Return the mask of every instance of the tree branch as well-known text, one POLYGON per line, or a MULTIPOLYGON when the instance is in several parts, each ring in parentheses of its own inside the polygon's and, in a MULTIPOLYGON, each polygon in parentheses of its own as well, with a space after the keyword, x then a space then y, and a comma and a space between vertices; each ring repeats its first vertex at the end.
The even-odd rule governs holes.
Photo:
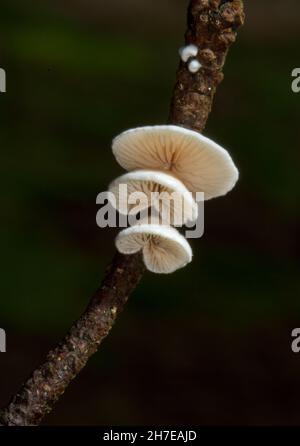
MULTIPOLYGON (((81 318, 75 323, 65 338, 48 355, 45 362, 35 371, 1 414, 0 423, 7 426, 21 426, 38 425, 51 410, 56 402, 98 348, 100 344, 110 331, 118 315, 141 279, 145 269, 140 254, 128 256, 116 255, 99 289, 95 294, 81 318)), ((188 12, 188 28, 186 34, 186 44, 194 43, 200 50, 197 57, 202 66, 201 70, 195 74, 190 73, 186 64, 180 63, 170 109, 169 122, 202 132, 204 128, 211 109, 216 88, 223 78, 222 70, 229 47, 235 41, 237 28, 244 22, 243 4, 242 0, 191 0, 188 12)))

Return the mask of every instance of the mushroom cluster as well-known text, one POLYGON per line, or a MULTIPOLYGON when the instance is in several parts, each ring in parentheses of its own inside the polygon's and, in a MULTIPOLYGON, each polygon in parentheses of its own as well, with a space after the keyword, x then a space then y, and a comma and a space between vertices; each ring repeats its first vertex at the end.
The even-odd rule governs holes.
POLYGON ((142 251, 145 265, 150 271, 158 273, 171 273, 184 266, 192 260, 192 251, 187 241, 173 226, 184 226, 188 221, 194 223, 198 217, 198 208, 195 198, 197 192, 203 192, 205 200, 224 195, 233 188, 238 178, 238 172, 228 152, 216 143, 197 132, 174 125, 161 125, 136 128, 122 133, 113 140, 112 151, 117 161, 128 173, 121 176, 111 183, 109 190, 117 198, 114 202, 119 212, 126 214, 135 213, 136 209, 128 197, 141 193, 146 199, 140 201, 138 212, 150 208, 150 212, 156 211, 159 216, 158 221, 150 224, 142 221, 120 232, 116 240, 116 246, 119 252, 126 254, 132 254, 142 251), (128 193, 122 198, 119 193, 121 185, 126 185, 128 193), (170 220, 165 219, 166 214, 170 220), (153 195, 157 198, 152 200, 153 195))
POLYGON ((195 74, 196 73, 201 69, 202 65, 196 58, 198 54, 198 48, 195 44, 191 44, 186 46, 179 49, 179 54, 183 63, 188 63, 188 69, 191 73, 195 74))

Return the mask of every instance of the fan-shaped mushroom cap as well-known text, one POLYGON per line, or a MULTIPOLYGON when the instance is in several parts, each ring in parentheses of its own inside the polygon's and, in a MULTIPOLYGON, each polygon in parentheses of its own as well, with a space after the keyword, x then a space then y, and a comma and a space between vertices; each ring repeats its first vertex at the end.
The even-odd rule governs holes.
POLYGON ((109 191, 114 194, 115 200, 117 204, 117 210, 123 214, 133 211, 136 206, 136 201, 133 194, 137 194, 139 198, 141 191, 145 199, 139 203, 139 212, 146 208, 154 206, 161 215, 163 219, 163 223, 180 226, 188 222, 195 222, 198 216, 198 208, 191 192, 189 192, 182 182, 169 174, 158 171, 138 170, 123 175, 112 182, 109 187, 109 191), (121 188, 124 184, 127 188, 126 194, 121 194, 121 188), (130 197, 134 199, 130 202, 130 197))
POLYGON ((116 246, 119 252, 126 254, 133 254, 142 250, 144 262, 148 270, 157 273, 171 273, 187 265, 192 259, 192 251, 190 245, 182 235, 175 229, 171 227, 160 225, 154 225, 142 224, 127 228, 119 233, 116 239, 116 246))
POLYGON ((167 171, 183 182, 190 192, 204 192, 205 200, 223 195, 233 188, 238 178, 238 172, 228 152, 220 146, 200 133, 180 127, 171 125, 142 127, 129 130, 121 134, 114 139, 112 148, 115 158, 122 167, 129 171, 139 169, 149 169, 167 171))

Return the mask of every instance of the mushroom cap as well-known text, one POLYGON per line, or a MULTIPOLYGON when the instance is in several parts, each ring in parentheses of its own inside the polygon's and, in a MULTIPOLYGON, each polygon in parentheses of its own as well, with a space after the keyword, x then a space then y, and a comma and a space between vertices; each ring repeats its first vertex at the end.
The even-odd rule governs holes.
POLYGON ((189 58, 194 57, 196 57, 198 53, 198 48, 196 45, 192 44, 179 48, 179 54, 183 62, 187 62, 189 58))
POLYGON ((113 153, 118 163, 126 170, 149 169, 168 172, 183 182, 192 193, 203 192, 206 199, 224 195, 233 188, 238 178, 238 172, 228 152, 210 139, 195 131, 172 125, 164 125, 162 126, 148 126, 129 130, 122 133, 114 139, 112 147, 113 153))
POLYGON ((200 69, 202 66, 200 62, 196 59, 192 60, 191 60, 188 65, 188 68, 191 73, 197 73, 200 69))
POLYGON ((188 222, 196 222, 198 215, 198 207, 192 195, 180 180, 164 172, 148 170, 137 170, 121 176, 112 182, 109 187, 109 191, 114 194, 116 201, 118 211, 123 214, 127 214, 137 208, 136 202, 129 204, 128 200, 131 194, 142 192, 146 199, 139 203, 139 209, 135 212, 139 212, 153 205, 163 218, 163 223, 171 224, 181 226, 188 222), (123 197, 120 193, 120 185, 127 185, 127 194, 123 197))
POLYGON ((142 250, 145 265, 150 272, 166 274, 171 273, 187 265, 192 259, 192 251, 190 245, 182 235, 175 229, 171 227, 162 225, 156 225, 142 224, 127 228, 120 232, 116 239, 116 246, 119 252, 123 254, 133 254, 142 250))

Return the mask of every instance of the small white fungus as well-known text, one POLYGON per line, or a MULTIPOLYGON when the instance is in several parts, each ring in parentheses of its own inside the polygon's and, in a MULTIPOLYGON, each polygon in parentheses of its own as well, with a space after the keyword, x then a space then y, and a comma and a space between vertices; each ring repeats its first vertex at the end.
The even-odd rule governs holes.
POLYGON ((180 48, 179 53, 182 61, 186 63, 188 60, 188 59, 192 57, 196 57, 198 53, 198 49, 196 45, 192 44, 191 44, 184 47, 180 48))
POLYGON ((195 59, 193 60, 189 63, 188 68, 191 73, 197 73, 200 69, 202 66, 200 62, 197 60, 195 59))

